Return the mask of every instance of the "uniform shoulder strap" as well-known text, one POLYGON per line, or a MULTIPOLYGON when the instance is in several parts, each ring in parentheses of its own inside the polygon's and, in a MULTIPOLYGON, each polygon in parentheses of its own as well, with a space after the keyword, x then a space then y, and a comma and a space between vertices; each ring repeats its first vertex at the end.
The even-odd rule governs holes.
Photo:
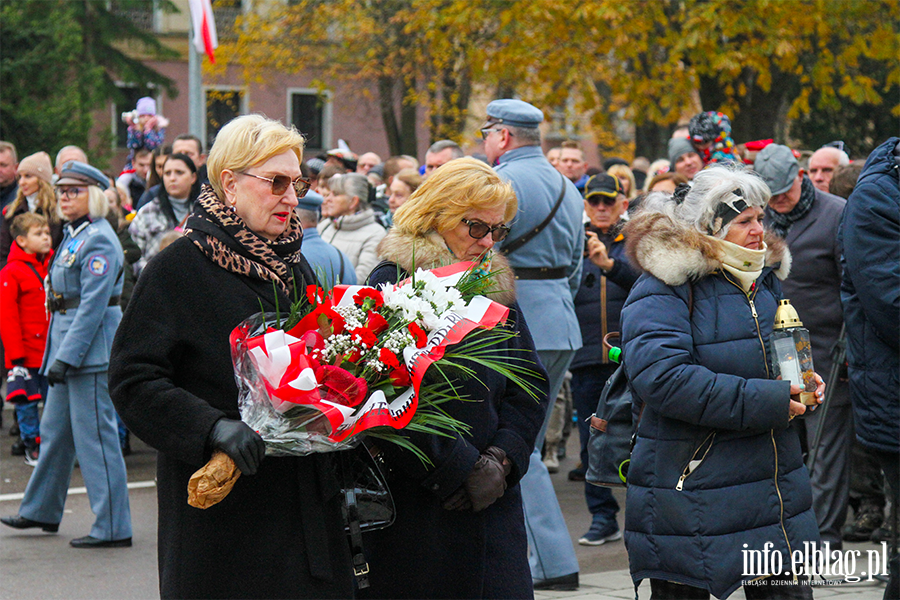
POLYGON ((553 219, 558 210, 565 195, 566 189, 566 177, 560 173, 562 183, 562 187, 558 197, 548 216, 536 227, 511 241, 503 246, 500 250, 505 254, 510 254, 525 245, 540 233, 553 219))

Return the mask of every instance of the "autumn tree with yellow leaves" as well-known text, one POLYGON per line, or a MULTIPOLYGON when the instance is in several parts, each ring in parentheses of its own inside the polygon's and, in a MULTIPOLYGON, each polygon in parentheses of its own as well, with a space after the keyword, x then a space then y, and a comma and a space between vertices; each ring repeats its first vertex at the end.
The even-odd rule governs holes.
POLYGON ((671 128, 702 105, 703 110, 722 110, 732 117, 734 138, 739 141, 771 137, 785 142, 792 121, 839 113, 869 120, 868 128, 847 123, 847 136, 863 130, 873 144, 895 132, 899 114, 900 69, 898 35, 900 4, 890 0, 602 0, 294 0, 290 3, 258 4, 258 12, 245 16, 237 40, 219 50, 226 62, 242 64, 249 79, 271 69, 318 73, 320 86, 336 80, 356 83, 361 94, 375 89, 392 153, 416 153, 417 107, 425 106, 431 139, 472 135, 464 129, 468 105, 476 91, 492 97, 514 94, 547 110, 568 103, 589 118, 601 149, 612 149, 621 142, 611 134, 611 117, 618 115, 636 124, 637 153, 660 156, 671 128), (873 114, 882 117, 874 128, 873 114))

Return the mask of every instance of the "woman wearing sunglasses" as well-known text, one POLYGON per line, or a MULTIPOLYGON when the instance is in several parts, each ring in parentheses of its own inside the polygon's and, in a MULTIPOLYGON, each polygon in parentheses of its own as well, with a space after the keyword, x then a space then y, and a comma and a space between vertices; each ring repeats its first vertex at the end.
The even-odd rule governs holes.
MULTIPOLYGON (((443 404, 448 413, 471 426, 470 433, 449 437, 408 435, 433 463, 426 468, 416 457, 391 445, 382 448, 382 457, 390 472, 390 485, 396 506, 396 521, 391 527, 363 535, 370 568, 371 589, 359 591, 358 598, 532 598, 533 594, 519 481, 529 464, 529 458, 546 409, 547 379, 532 381, 540 390, 538 401, 497 374, 472 363, 475 377, 454 379, 461 395, 473 401, 443 404)), ((509 234, 507 224, 518 210, 514 189, 483 162, 468 157, 450 161, 432 174, 395 213, 394 226, 378 248, 384 260, 371 274, 369 284, 391 284, 412 274, 415 268, 431 268, 463 261, 473 261, 477 271, 490 272, 494 283, 490 298, 511 307, 507 326, 518 335, 496 347, 495 352, 511 351, 512 355, 530 362, 543 376, 530 334, 516 305, 513 272, 504 258, 492 248, 509 234)))
MULTIPOLYGON (((617 365, 610 360, 602 342, 605 335, 620 330, 620 313, 630 290, 639 275, 630 266, 625 254, 625 239, 621 231, 629 204, 619 178, 610 174, 594 175, 586 182, 584 208, 589 221, 586 225, 585 257, 580 286, 574 300, 575 307, 583 342, 570 365, 573 402, 578 415, 591 415, 596 409, 598 400, 605 384, 617 365)), ((582 545, 596 546, 621 539, 622 535, 616 519, 620 508, 610 489, 585 482, 585 496, 591 517, 589 529, 577 541, 582 545)), ((571 478, 582 481, 588 464, 587 448, 590 435, 589 422, 581 417, 578 421, 581 466, 570 474, 571 478)), ((556 448, 552 448, 551 456, 555 456, 556 448)))
POLYGON ((261 310, 286 314, 296 289, 301 295, 316 280, 301 252, 302 230, 294 209, 310 185, 299 170, 304 138, 294 129, 255 114, 236 118, 220 130, 208 160, 209 185, 204 185, 181 236, 147 265, 135 289, 114 343, 110 372, 112 396, 125 423, 132 432, 158 451, 159 561, 161 598, 349 598, 353 597, 352 566, 344 531, 333 455, 321 454, 305 457, 266 457, 262 438, 240 420, 228 335, 239 323, 261 310), (243 474, 226 500, 205 511, 187 505, 187 480, 217 449, 229 454, 243 474))
POLYGON ((150 260, 160 252, 160 243, 167 232, 183 229, 184 224, 200 192, 196 167, 190 157, 181 153, 169 154, 165 161, 162 170, 162 185, 156 198, 140 208, 129 227, 129 233, 141 251, 141 257, 136 264, 135 271, 139 274, 150 260))

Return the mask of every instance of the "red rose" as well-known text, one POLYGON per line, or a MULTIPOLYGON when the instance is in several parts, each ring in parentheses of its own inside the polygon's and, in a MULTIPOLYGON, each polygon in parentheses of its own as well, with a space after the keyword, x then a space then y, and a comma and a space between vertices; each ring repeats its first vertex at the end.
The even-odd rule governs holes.
POLYGON ((367 298, 371 298, 374 302, 374 307, 377 308, 381 307, 384 303, 382 293, 375 289, 369 287, 365 287, 355 294, 353 298, 355 303, 362 306, 367 298))
POLYGON ((379 360, 386 365, 395 369, 400 368, 400 363, 397 356, 392 351, 387 348, 381 348, 379 354, 379 360))
POLYGON ((372 348, 377 345, 378 341, 377 336, 371 331, 365 328, 357 328, 350 332, 354 343, 365 344, 368 348, 372 348))
POLYGON ((374 311, 370 311, 368 317, 367 327, 373 334, 377 335, 387 330, 389 327, 387 320, 379 313, 374 311))
POLYGON ((318 305, 323 301, 324 297, 324 291, 319 287, 315 285, 308 285, 306 288, 306 294, 308 299, 311 304, 318 305))
POLYGON ((409 387, 412 383, 408 372, 405 367, 401 367, 393 370, 390 374, 390 379, 393 385, 397 387, 409 387))
POLYGON ((408 329, 415 339, 416 347, 418 348, 422 348, 426 345, 427 341, 427 336, 425 332, 414 321, 408 324, 408 329))
POLYGON ((364 379, 356 377, 346 370, 339 367, 328 365, 322 365, 316 371, 316 377, 320 383, 319 387, 324 399, 351 407, 359 404, 365 400, 367 393, 367 385, 364 379))

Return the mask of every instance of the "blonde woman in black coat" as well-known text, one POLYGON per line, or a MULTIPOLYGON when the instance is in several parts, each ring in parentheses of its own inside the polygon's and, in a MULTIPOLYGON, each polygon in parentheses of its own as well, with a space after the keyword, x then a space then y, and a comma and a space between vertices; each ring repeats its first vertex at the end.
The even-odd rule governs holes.
POLYGON ((268 311, 289 306, 295 284, 298 290, 316 281, 300 251, 302 231, 293 209, 310 184, 299 176, 303 138, 294 130, 254 114, 235 119, 222 129, 208 159, 210 184, 204 187, 187 222, 185 236, 168 246, 143 272, 115 340, 110 375, 111 391, 118 411, 131 431, 158 451, 159 541, 160 590, 162 598, 352 598, 352 570, 342 522, 338 484, 333 473, 332 455, 322 454, 299 458, 264 458, 264 444, 258 434, 240 421, 228 336, 235 326, 263 308, 268 311), (226 500, 202 511, 187 505, 187 480, 218 448, 230 456, 243 474, 226 500))

